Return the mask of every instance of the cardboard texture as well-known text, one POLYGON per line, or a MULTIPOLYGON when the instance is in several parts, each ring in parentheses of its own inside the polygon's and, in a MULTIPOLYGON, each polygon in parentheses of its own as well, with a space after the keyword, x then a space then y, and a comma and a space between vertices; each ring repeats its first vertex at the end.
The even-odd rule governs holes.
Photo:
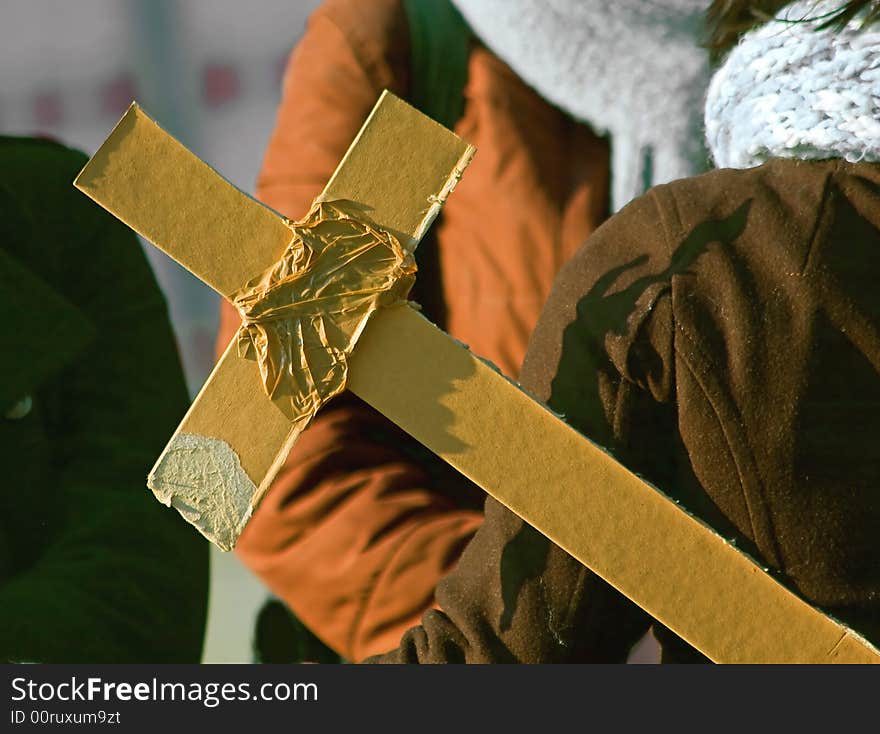
MULTIPOLYGON (((367 323, 349 362, 348 387, 712 659, 721 662, 880 662, 880 651, 787 590, 742 553, 616 461, 408 306, 399 305, 378 310, 367 323)), ((77 186, 229 298, 282 257, 291 233, 283 219, 234 189, 133 107, 77 179, 77 186)), ((169 463, 172 487, 152 485, 160 499, 174 505, 216 542, 230 546, 304 425, 290 422, 265 394, 256 362, 239 357, 233 340, 150 476, 169 463)), ((473 149, 386 92, 319 200, 348 199, 366 207, 369 217, 410 249, 415 246, 473 154, 473 149)))

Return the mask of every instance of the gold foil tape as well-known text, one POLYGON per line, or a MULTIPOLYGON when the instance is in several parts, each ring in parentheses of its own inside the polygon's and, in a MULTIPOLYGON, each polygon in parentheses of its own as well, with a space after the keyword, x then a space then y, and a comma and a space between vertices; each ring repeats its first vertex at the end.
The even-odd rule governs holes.
POLYGON ((395 237, 369 221, 354 202, 339 200, 314 203, 305 218, 291 224, 292 239, 280 261, 235 294, 233 301, 244 322, 238 333, 238 354, 257 359, 265 392, 291 420, 311 419, 323 403, 344 390, 348 371, 347 360, 369 318, 376 309, 405 300, 414 282, 416 266, 412 253, 405 251, 395 237))

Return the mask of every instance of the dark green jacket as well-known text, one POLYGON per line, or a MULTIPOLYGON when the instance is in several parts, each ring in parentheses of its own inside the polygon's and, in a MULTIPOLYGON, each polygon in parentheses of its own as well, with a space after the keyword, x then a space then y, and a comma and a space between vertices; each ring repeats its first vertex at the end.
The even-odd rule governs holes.
POLYGON ((158 504, 145 486, 145 476, 186 409, 188 400, 164 301, 137 240, 129 230, 78 192, 71 182, 86 161, 85 155, 48 141, 0 138, 0 464, 0 660, 47 662, 194 662, 200 659, 206 612, 208 573, 208 546, 175 512, 158 504), (13 417, 25 411, 28 396, 33 406, 25 416, 13 417))

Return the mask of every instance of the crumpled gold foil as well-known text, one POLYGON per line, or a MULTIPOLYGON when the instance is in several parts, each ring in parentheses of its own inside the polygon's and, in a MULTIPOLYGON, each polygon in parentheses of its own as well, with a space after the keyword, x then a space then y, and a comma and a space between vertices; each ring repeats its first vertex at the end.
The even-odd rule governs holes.
POLYGON ((232 298, 244 324, 237 334, 239 355, 257 359, 265 392, 291 420, 311 419, 322 405, 345 388, 348 370, 347 360, 373 311, 404 300, 415 281, 415 260, 394 236, 371 222, 353 201, 317 201, 302 220, 290 224, 293 237, 280 261, 249 283, 232 298))

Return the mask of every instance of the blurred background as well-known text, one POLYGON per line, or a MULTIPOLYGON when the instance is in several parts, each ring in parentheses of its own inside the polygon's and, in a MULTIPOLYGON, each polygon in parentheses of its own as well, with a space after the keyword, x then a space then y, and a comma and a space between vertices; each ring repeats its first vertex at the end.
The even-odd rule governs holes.
MULTIPOLYGON (((0 0, 0 134, 47 135, 92 154, 135 98, 155 120, 239 188, 251 194, 277 107, 285 61, 319 0, 260 0, 253 2, 219 0, 0 0)), ((254 617, 269 594, 236 558, 212 548, 211 594, 204 662, 251 662, 254 617)), ((156 249, 144 247, 167 298, 191 395, 195 395, 214 364, 213 348, 218 316, 217 295, 156 249)))

